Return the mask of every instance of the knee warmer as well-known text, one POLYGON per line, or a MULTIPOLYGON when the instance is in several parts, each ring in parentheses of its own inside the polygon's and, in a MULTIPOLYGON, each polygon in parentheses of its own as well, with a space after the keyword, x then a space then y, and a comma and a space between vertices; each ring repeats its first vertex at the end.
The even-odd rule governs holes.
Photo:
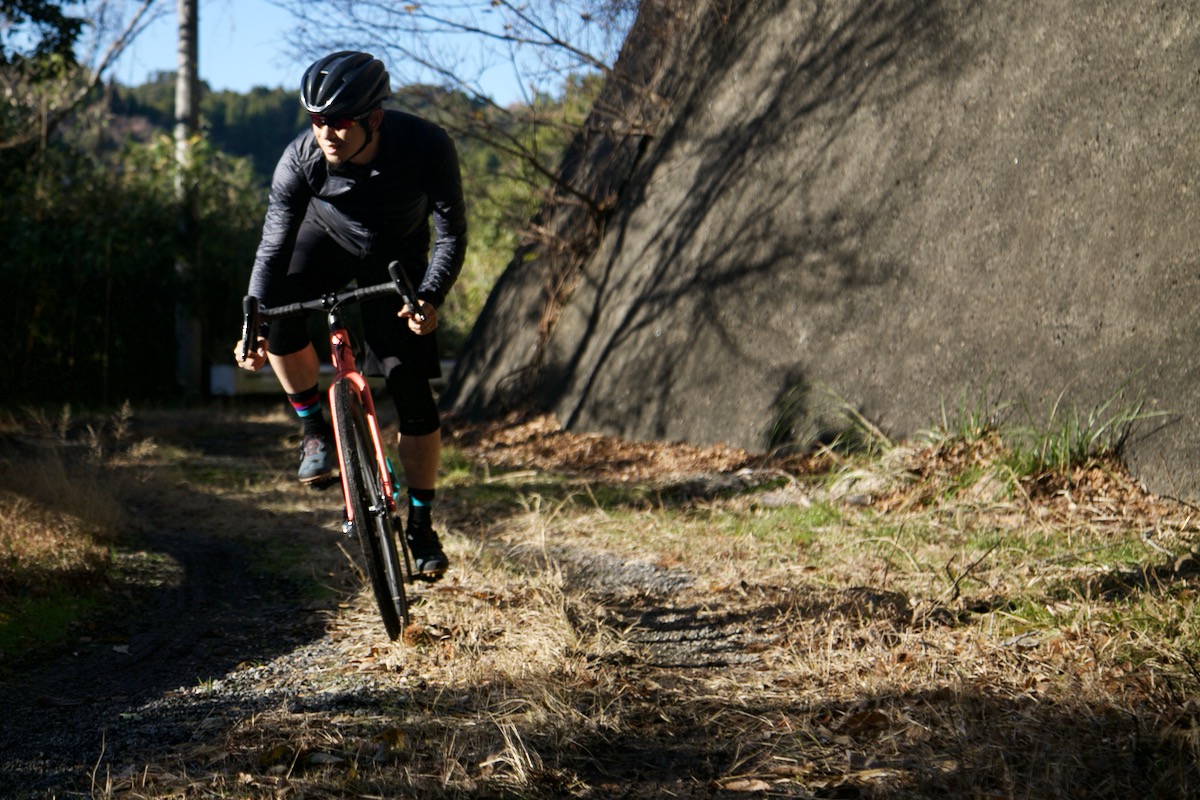
POLYGON ((399 421, 399 430, 402 435, 421 436, 433 433, 440 429, 440 416, 428 380, 421 377, 405 373, 404 367, 391 370, 386 379, 386 385, 396 407, 399 421))

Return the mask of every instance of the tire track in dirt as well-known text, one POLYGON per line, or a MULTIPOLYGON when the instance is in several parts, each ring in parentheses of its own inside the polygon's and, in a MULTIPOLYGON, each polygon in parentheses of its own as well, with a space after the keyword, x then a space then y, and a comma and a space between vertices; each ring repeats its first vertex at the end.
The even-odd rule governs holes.
MULTIPOLYGON (((148 718, 142 711, 148 702, 225 675, 241 664, 265 661, 325 635, 323 620, 313 602, 298 599, 304 587, 277 572, 256 568, 257 548, 229 521, 264 514, 240 507, 237 501, 201 495, 184 483, 148 474, 124 503, 129 521, 138 529, 134 544, 118 553, 110 594, 115 602, 65 651, 22 665, 22 674, 4 687, 4 711, 0 727, 0 797, 58 797, 65 791, 91 792, 94 775, 102 788, 107 767, 137 753, 166 750, 190 739, 201 720, 186 714, 148 718)), ((278 448, 278 430, 247 428, 235 435, 180 431, 183 440, 199 450, 197 462, 236 463, 278 448)), ((281 534, 303 542, 307 532, 322 534, 312 520, 294 520, 284 516, 274 520, 281 534)))

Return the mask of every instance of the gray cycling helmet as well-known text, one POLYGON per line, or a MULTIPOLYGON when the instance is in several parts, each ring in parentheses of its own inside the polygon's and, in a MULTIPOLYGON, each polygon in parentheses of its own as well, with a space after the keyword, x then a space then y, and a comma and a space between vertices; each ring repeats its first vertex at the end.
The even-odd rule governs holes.
POLYGON ((390 94, 389 76, 382 62, 367 53, 351 51, 341 51, 326 56, 313 63, 304 73, 301 84, 301 103, 309 113, 333 117, 361 117, 380 105, 390 94))

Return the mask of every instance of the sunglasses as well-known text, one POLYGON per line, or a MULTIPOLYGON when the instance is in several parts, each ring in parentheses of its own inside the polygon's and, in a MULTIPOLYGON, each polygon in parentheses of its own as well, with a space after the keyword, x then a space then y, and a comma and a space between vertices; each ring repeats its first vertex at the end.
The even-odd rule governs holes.
POLYGON ((324 115, 315 113, 310 113, 310 118, 314 126, 319 127, 328 127, 334 130, 342 131, 347 130, 354 126, 357 120, 363 117, 356 117, 343 116, 335 117, 328 117, 324 115))

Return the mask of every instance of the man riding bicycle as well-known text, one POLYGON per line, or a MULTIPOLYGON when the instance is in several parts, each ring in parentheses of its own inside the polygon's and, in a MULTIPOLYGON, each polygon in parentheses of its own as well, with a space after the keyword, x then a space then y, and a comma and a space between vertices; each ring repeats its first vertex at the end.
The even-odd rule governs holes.
MULTIPOLYGON (((467 231, 460 173, 455 145, 442 128, 413 115, 381 108, 390 93, 389 77, 382 62, 367 53, 342 51, 317 60, 302 75, 301 100, 313 123, 286 148, 274 172, 264 226, 247 293, 271 307, 300 301, 340 289, 355 279, 362 286, 388 281, 387 263, 398 259, 418 292, 418 315, 397 299, 378 299, 362 306, 367 372, 383 375, 399 415, 398 453, 410 496, 405 532, 418 572, 427 579, 439 579, 449 566, 431 519, 441 447, 441 422, 429 380, 441 375, 436 336, 438 309, 457 278, 464 261, 467 231), (435 237, 430 254, 430 218, 435 237)), ((321 411, 317 356, 303 318, 274 321, 239 366, 254 371, 269 361, 303 426, 299 480, 307 484, 330 478, 338 465, 330 426, 321 411)))

